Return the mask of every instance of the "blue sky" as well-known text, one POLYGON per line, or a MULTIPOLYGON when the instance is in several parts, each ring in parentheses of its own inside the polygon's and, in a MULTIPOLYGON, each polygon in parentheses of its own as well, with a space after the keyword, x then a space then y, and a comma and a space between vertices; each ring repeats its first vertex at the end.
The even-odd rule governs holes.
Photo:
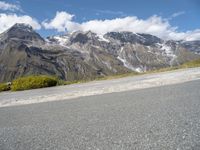
MULTIPOLYGON (((45 21, 50 24, 51 20, 55 18, 57 12, 65 12, 69 14, 73 15, 73 24, 77 23, 81 24, 93 20, 113 20, 117 18, 136 17, 140 20, 144 20, 145 21, 154 16, 160 17, 164 23, 165 20, 172 29, 176 28, 174 32, 186 33, 195 31, 195 37, 196 35, 196 30, 200 30, 200 17, 199 19, 200 11, 200 0, 116 0, 84 0, 80 1, 58 0, 18 0, 16 3, 16 0, 4 0, 5 3, 15 5, 21 9, 19 10, 16 9, 12 10, 8 9, 6 10, 0 9, 0 13, 9 15, 14 14, 18 16, 29 16, 37 21, 41 26, 38 31, 42 36, 46 36, 59 33, 60 34, 67 32, 69 25, 65 25, 65 30, 61 32, 58 31, 57 27, 54 25, 44 27, 41 23, 45 21)), ((119 27, 114 28, 119 30, 119 27)), ((87 29, 90 27, 83 27, 87 29)), ((74 26, 71 30, 74 30, 74 26)), ((126 29, 130 31, 130 28, 126 29)), ((84 28, 81 26, 80 29, 84 28)), ((139 29, 135 31, 140 31, 139 29)))

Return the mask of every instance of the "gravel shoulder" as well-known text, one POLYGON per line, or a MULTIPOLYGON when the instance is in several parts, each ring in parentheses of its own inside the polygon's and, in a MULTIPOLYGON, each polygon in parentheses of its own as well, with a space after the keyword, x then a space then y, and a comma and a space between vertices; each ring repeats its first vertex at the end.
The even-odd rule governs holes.
POLYGON ((53 101, 65 100, 85 96, 98 95, 107 93, 120 92, 148 88, 160 86, 187 82, 200 79, 200 68, 191 68, 189 69, 184 69, 166 72, 136 76, 117 79, 108 80, 100 81, 95 81, 87 83, 78 84, 63 86, 48 88, 16 92, 8 92, 0 93, 0 107, 14 106, 19 105, 24 105, 29 104, 46 102, 53 101))

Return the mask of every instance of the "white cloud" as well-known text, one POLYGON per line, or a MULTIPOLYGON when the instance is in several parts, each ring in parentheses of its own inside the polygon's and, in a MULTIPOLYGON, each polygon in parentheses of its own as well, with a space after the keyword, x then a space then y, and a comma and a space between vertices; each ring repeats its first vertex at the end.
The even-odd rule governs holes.
POLYGON ((98 13, 95 14, 104 14, 113 15, 126 16, 126 14, 124 12, 120 11, 104 10, 94 10, 98 13))
POLYGON ((71 26, 70 25, 72 22, 71 21, 74 16, 74 15, 64 12, 57 12, 55 18, 51 20, 50 21, 49 23, 48 20, 47 20, 42 23, 45 28, 48 29, 55 29, 59 31, 59 32, 63 32, 67 30, 65 29, 71 26))
POLYGON ((0 16, 0 33, 4 32, 6 30, 12 26, 16 23, 23 23, 31 25, 34 29, 40 29, 41 27, 41 25, 36 21, 38 20, 36 20, 31 17, 26 15, 20 16, 19 16, 15 14, 7 14, 1 13, 0 16))
POLYGON ((10 10, 8 11, 13 11, 18 10, 16 11, 21 11, 21 10, 20 6, 13 4, 7 3, 3 1, 0 1, 0 10, 4 10, 5 11, 10 10))
POLYGON ((177 12, 171 15, 173 16, 170 17, 174 18, 185 14, 185 12, 183 11, 179 11, 181 12, 177 12))
MULTIPOLYGON (((164 19, 161 17, 156 15, 152 16, 147 19, 140 19, 135 16, 130 16, 122 18, 119 18, 107 20, 93 20, 80 23, 73 21, 73 17, 75 16, 66 12, 57 12, 55 17, 51 20, 46 20, 42 23, 45 28, 48 29, 55 29, 60 32, 67 32, 65 31, 71 32, 78 31, 76 30, 86 31, 90 30, 91 31, 101 35, 110 32, 114 31, 118 32, 123 31, 127 31, 139 33, 145 33, 155 35, 159 37, 164 39, 183 40, 195 40, 199 39, 200 41, 200 30, 189 31, 185 32, 178 32, 176 27, 171 26, 168 20, 164 19)), ((172 15, 175 17, 181 13, 177 14, 172 15)))
POLYGON ((187 41, 191 41, 200 40, 200 29, 196 29, 196 30, 184 32, 179 32, 173 33, 172 32, 171 37, 173 37, 177 39, 182 39, 187 41))

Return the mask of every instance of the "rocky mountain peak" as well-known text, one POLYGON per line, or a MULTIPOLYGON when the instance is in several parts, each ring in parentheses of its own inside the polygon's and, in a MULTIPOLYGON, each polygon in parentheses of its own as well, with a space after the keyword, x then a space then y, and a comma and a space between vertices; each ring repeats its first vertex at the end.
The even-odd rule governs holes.
POLYGON ((161 39, 155 36, 148 34, 144 34, 129 32, 110 32, 106 34, 105 37, 107 37, 107 38, 120 41, 122 43, 129 43, 133 44, 137 43, 149 46, 150 45, 152 45, 156 43, 161 43, 162 41, 161 39))
POLYGON ((1 40, 3 41, 16 40, 20 40, 30 42, 37 42, 44 43, 44 39, 36 32, 33 30, 32 26, 31 26, 27 24, 22 23, 18 23, 14 25, 5 32, 0 35, 1 40))
POLYGON ((9 31, 12 30, 22 30, 28 32, 34 32, 33 27, 31 25, 22 23, 17 23, 13 25, 9 30, 9 31))
POLYGON ((72 34, 70 37, 70 41, 73 43, 77 43, 78 42, 82 44, 84 44, 88 42, 89 40, 93 40, 97 39, 97 37, 96 33, 94 33, 90 31, 85 32, 81 31, 77 31, 73 33, 72 34))
POLYGON ((182 46, 186 48, 187 49, 189 49, 199 54, 200 54, 200 40, 195 40, 197 41, 182 41, 180 42, 182 46))

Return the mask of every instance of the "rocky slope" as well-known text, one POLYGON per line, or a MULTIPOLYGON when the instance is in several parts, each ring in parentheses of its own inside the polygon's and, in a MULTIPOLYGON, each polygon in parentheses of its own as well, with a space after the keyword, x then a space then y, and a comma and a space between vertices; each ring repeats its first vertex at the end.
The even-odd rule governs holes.
POLYGON ((93 78, 102 76, 125 73, 133 71, 140 72, 174 65, 178 65, 187 61, 195 59, 200 57, 200 41, 184 42, 186 41, 166 41, 152 35, 144 34, 139 34, 128 32, 113 32, 102 35, 97 35, 89 31, 87 32, 76 32, 60 36, 54 36, 44 39, 29 26, 22 24, 16 24, 5 32, 0 35, 0 82, 6 81, 10 81, 20 76, 36 74, 44 74, 55 75, 66 80, 73 80, 93 78))

